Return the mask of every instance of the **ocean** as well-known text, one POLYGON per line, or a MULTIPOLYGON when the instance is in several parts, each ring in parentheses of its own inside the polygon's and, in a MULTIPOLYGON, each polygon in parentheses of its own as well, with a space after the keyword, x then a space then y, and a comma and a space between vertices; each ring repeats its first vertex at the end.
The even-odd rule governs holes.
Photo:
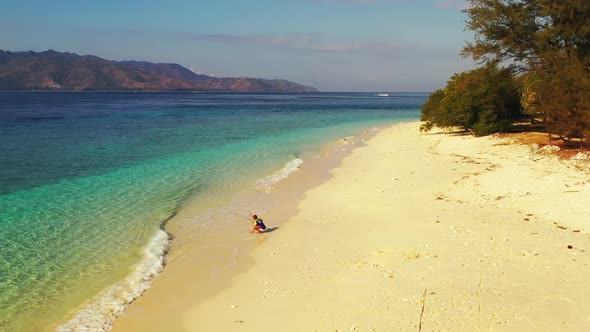
POLYGON ((76 330, 82 320, 104 320, 124 309, 125 304, 141 294, 149 284, 149 280, 162 269, 163 257, 170 240, 165 231, 167 220, 186 204, 215 197, 229 197, 245 185, 267 190, 306 162, 302 156, 327 143, 381 125, 418 119, 421 108, 429 93, 394 93, 387 97, 369 93, 251 94, 236 93, 140 92, 0 92, 0 331, 76 330))

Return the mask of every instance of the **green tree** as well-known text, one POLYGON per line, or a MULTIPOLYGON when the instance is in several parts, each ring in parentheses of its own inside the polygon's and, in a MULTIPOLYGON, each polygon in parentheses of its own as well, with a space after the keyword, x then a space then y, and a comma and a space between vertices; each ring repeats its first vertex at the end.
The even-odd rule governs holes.
POLYGON ((445 95, 444 89, 437 89, 434 93, 430 95, 428 99, 423 106, 421 112, 421 119, 423 122, 420 129, 422 131, 430 131, 434 125, 435 122, 439 123, 444 120, 440 119, 439 109, 441 102, 445 95))
POLYGON ((543 23, 537 20, 540 16, 540 11, 538 0, 470 0, 470 7, 465 11, 469 17, 466 23, 467 29, 475 32, 474 41, 467 43, 463 50, 463 55, 472 57, 481 64, 493 61, 504 62, 509 61, 514 68, 524 69, 532 62, 536 61, 538 54, 537 34, 543 30, 543 23))
POLYGON ((580 141, 580 148, 583 149, 584 140, 590 136, 590 71, 586 65, 581 62, 577 56, 569 56, 564 53, 554 58, 545 60, 543 66, 544 70, 539 75, 538 91, 541 97, 538 101, 547 122, 547 131, 558 135, 565 140, 577 137, 580 141))
POLYGON ((508 65, 514 72, 527 71, 522 81, 522 100, 525 111, 533 116, 540 116, 546 121, 548 131, 559 135, 565 139, 579 138, 582 146, 584 141, 589 135, 590 122, 588 98, 590 91, 590 0, 470 0, 470 7, 466 11, 468 16, 467 28, 475 33, 475 40, 467 44, 463 51, 463 55, 473 57, 477 62, 486 63, 494 61, 508 65))
POLYGON ((529 72, 519 77, 520 84, 521 104, 524 113, 530 115, 532 120, 536 117, 540 117, 545 120, 544 114, 540 105, 540 91, 542 82, 541 79, 542 72, 538 70, 532 69, 529 72))
POLYGON ((484 67, 454 75, 450 80, 445 88, 432 94, 423 107, 421 118, 424 122, 421 129, 428 131, 434 126, 446 128, 459 126, 479 136, 508 130, 514 117, 518 115, 520 110, 520 103, 518 86, 508 69, 499 69, 493 63, 484 67))
POLYGON ((538 65, 545 58, 563 52, 564 48, 586 63, 590 53, 590 1, 581 0, 470 0, 470 7, 465 11, 468 16, 466 27, 475 33, 475 40, 467 44, 463 51, 464 56, 471 56, 477 61, 484 63, 494 61, 511 64, 512 68, 519 70, 528 70, 531 66, 538 65))

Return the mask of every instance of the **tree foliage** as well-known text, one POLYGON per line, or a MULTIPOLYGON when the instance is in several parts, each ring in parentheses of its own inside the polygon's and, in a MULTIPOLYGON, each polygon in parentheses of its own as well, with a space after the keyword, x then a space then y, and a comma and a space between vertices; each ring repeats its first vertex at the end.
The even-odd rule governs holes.
POLYGON ((562 55, 555 58, 544 60, 543 71, 538 72, 539 82, 537 88, 539 94, 538 107, 542 109, 547 125, 548 132, 567 138, 579 138, 582 146, 584 139, 590 136, 590 70, 575 56, 562 55))
POLYGON ((515 69, 528 70, 531 66, 538 65, 546 56, 553 56, 557 53, 568 52, 582 59, 587 59, 590 55, 590 1, 580 0, 470 0, 470 6, 466 11, 468 18, 466 24, 468 29, 475 32, 475 40, 467 44, 463 51, 464 55, 471 56, 477 61, 485 63, 493 60, 508 63, 515 69))
POLYGON ((505 131, 510 127, 512 119, 520 112, 520 103, 518 86, 509 70, 497 68, 493 63, 484 67, 454 75, 443 90, 439 90, 432 94, 423 107, 421 119, 424 123, 421 129, 427 131, 434 126, 443 128, 458 127, 472 131, 477 135, 485 135, 495 132, 505 131))
POLYGON ((546 121, 548 130, 564 137, 583 139, 589 135, 590 121, 590 105, 588 98, 590 91, 590 0, 470 0, 470 7, 465 11, 468 15, 467 28, 475 33, 475 40, 467 44, 463 50, 463 56, 470 56, 479 63, 484 64, 493 62, 501 63, 509 68, 515 73, 525 73, 521 78, 522 105, 525 111, 533 116, 539 116, 546 121))
POLYGON ((531 116, 530 118, 541 117, 544 121, 546 117, 540 104, 540 91, 542 82, 541 79, 542 72, 533 68, 527 73, 519 77, 521 97, 521 104, 523 112, 531 116))
POLYGON ((467 29, 475 32, 475 41, 467 43, 463 51, 464 56, 471 56, 477 61, 484 63, 494 61, 503 62, 508 60, 515 66, 523 66, 535 60, 537 52, 537 45, 536 36, 542 28, 537 20, 539 9, 536 0, 515 1, 511 0, 470 0, 470 6, 466 11, 468 18, 466 23, 467 29))

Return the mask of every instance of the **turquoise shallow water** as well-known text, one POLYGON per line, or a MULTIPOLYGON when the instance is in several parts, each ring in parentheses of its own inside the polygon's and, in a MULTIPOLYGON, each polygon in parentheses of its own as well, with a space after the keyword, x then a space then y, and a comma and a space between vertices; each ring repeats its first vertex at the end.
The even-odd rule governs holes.
MULTIPOLYGON (((365 93, 272 94, 110 93, 0 92, 0 331, 37 331, 63 322, 70 311, 137 270, 137 263, 146 262, 146 246, 165 246, 165 237, 154 245, 154 239, 163 222, 189 197, 196 199, 233 192, 236 181, 259 178, 282 167, 289 161, 331 140, 354 134, 375 125, 417 119, 420 108, 428 95, 417 93, 396 94, 392 97, 380 97, 365 93)), ((155 272, 161 263, 161 250, 155 250, 152 259, 136 283, 155 272)), ((121 291, 116 296, 133 296, 121 291)))

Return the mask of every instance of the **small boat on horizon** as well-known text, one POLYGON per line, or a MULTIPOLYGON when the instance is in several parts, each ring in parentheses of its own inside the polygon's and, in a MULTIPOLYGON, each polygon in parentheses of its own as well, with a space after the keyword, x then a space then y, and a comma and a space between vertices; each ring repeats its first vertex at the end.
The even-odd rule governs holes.
POLYGON ((377 96, 382 97, 388 97, 390 96, 389 93, 378 93, 377 96))

